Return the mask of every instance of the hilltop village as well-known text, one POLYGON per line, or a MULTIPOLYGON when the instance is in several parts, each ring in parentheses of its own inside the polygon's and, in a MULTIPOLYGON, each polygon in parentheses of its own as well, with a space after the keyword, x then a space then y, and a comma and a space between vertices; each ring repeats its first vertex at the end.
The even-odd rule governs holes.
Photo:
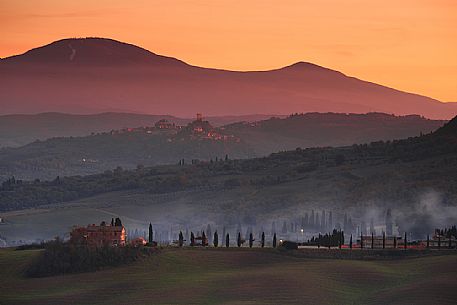
POLYGON ((152 126, 148 127, 128 128, 110 131, 110 135, 133 134, 137 133, 142 134, 146 133, 150 135, 163 134, 167 134, 168 136, 167 142, 190 140, 204 140, 228 142, 234 142, 239 143, 241 139, 231 134, 226 134, 223 127, 219 128, 213 127, 208 121, 203 119, 203 115, 197 112, 196 119, 185 126, 181 126, 164 119, 158 121, 152 126))

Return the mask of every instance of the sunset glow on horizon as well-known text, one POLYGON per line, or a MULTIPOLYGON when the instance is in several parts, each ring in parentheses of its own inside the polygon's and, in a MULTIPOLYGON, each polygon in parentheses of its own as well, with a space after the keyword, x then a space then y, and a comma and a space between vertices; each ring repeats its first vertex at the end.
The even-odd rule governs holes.
POLYGON ((307 61, 339 71, 349 75, 405 91, 426 95, 447 102, 457 101, 457 10, 457 0, 375 1, 356 0, 340 1, 333 0, 313 1, 213 1, 82 1, 36 0, 24 1, 0 0, 0 58, 16 55, 59 39, 75 37, 104 37, 134 44, 161 55, 176 57, 192 65, 233 70, 266 70, 281 67, 300 61, 307 61))

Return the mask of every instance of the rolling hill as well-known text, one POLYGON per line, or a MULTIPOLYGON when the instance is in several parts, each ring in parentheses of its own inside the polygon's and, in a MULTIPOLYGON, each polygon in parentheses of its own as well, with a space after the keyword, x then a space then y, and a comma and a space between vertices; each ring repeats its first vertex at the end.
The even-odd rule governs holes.
POLYGON ((342 225, 348 213, 352 218, 355 226, 345 226, 345 234, 356 233, 356 225, 374 220, 376 226, 383 223, 386 209, 390 208, 399 232, 408 232, 422 238, 436 227, 448 226, 457 223, 457 117, 433 133, 401 140, 337 147, 298 149, 272 154, 267 157, 239 160, 233 159, 139 168, 132 170, 117 169, 94 175, 61 177, 48 181, 20 181, 13 179, 5 181, 0 189, 0 217, 4 218, 4 223, 0 225, 0 237, 9 241, 42 239, 65 234, 73 224, 97 223, 108 217, 121 217, 127 226, 144 230, 151 221, 159 232, 168 232, 172 228, 189 228, 197 231, 209 223, 218 228, 225 226, 234 231, 237 225, 257 228, 272 228, 272 222, 298 223, 311 211, 333 210, 333 223, 342 225))
POLYGON ((334 304, 345 305, 362 304, 367 305, 404 304, 427 305, 432 304, 453 305, 457 296, 455 270, 457 266, 456 254, 417 258, 374 261, 296 258, 289 254, 269 249, 167 249, 142 261, 125 266, 94 272, 34 279, 23 276, 23 270, 37 258, 40 252, 31 250, 17 251, 10 249, 0 249, 0 284, 3 288, 1 300, 10 305, 45 304, 51 305, 68 304, 139 304, 212 304, 216 303, 233 304, 306 304, 323 305, 334 304))
POLYGON ((254 122, 239 122, 223 126, 225 132, 234 134, 242 139, 251 146, 257 155, 267 155, 274 152, 294 149, 298 147, 304 148, 311 147, 344 146, 354 144, 367 143, 380 140, 385 141, 406 138, 432 132, 446 123, 446 121, 438 120, 429 120, 415 115, 403 116, 397 116, 380 113, 356 114, 326 113, 307 113, 292 115, 284 119, 276 118, 254 122))
MULTIPOLYGON (((117 112, 81 115, 64 113, 54 113, 26 114, 22 114, 4 115, 0 116, 0 147, 18 147, 32 142, 38 140, 44 140, 55 137, 86 136, 93 133, 106 132, 126 128, 131 128, 145 126, 151 126, 159 120, 164 119, 179 125, 184 125, 194 120, 190 118, 180 118, 168 115, 152 115, 128 113, 115 113, 117 112)), ((226 116, 210 117, 206 118, 215 126, 219 126, 242 121, 253 121, 264 120, 273 116, 271 115, 246 115, 244 116, 226 116)), ((281 117, 276 114, 275 117, 281 117)))
MULTIPOLYGON (((57 176, 95 174, 121 166, 126 169, 134 168, 138 165, 149 166, 163 164, 173 164, 184 158, 187 163, 194 159, 206 160, 222 158, 227 154, 232 158, 245 158, 265 156, 274 152, 310 147, 342 146, 381 140, 393 140, 426 134, 442 126, 445 121, 427 119, 417 116, 394 116, 380 113, 356 114, 313 113, 292 115, 286 118, 274 118, 253 122, 242 122, 211 128, 207 132, 229 136, 234 139, 207 138, 207 134, 200 134, 196 138, 180 129, 132 128, 115 131, 111 131, 109 127, 124 124, 128 126, 155 126, 150 123, 160 118, 166 118, 173 122, 184 124, 187 120, 168 117, 113 113, 87 116, 55 114, 44 114, 32 117, 29 124, 19 124, 27 121, 28 115, 18 121, 10 120, 10 126, 1 132, 12 136, 22 132, 22 139, 38 134, 49 134, 67 132, 71 134, 89 133, 90 128, 106 130, 111 132, 103 132, 81 137, 58 137, 42 141, 37 141, 21 147, 0 149, 0 181, 14 176, 19 179, 53 179, 57 176), (33 129, 29 133, 27 127, 33 129)), ((208 119, 219 123, 222 118, 218 117, 208 119)))
POLYGON ((449 119, 457 114, 457 106, 453 103, 443 103, 430 98, 393 89, 347 76, 342 73, 307 62, 299 62, 286 67, 268 71, 256 71, 240 72, 203 68, 189 65, 177 59, 158 55, 136 46, 108 39, 97 38, 63 39, 16 56, 5 58, 0 61, 0 110, 2 114, 47 112, 52 111, 79 113, 89 113, 105 111, 115 111, 149 113, 164 113, 191 118, 195 112, 203 112, 209 115, 243 115, 255 113, 271 114, 286 114, 298 112, 343 112, 364 113, 373 111, 391 113, 399 115, 416 114, 432 118, 449 119))

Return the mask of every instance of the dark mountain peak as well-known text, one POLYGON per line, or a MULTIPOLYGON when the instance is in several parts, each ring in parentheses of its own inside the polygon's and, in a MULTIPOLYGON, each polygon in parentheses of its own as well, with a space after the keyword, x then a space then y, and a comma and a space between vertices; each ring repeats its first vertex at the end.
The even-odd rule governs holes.
POLYGON ((323 73, 327 74, 331 73, 337 75, 344 76, 344 74, 338 71, 334 70, 309 62, 300 61, 287 66, 286 66, 278 70, 288 71, 301 72, 306 73, 310 73, 310 72, 315 74, 318 73, 323 73))
POLYGON ((185 63, 174 58, 158 55, 135 45, 121 42, 111 39, 90 37, 88 38, 74 38, 58 40, 47 45, 33 49, 21 55, 11 57, 1 60, 9 62, 19 62, 35 64, 77 64, 82 65, 86 64, 97 65, 117 65, 134 64, 177 65, 185 65, 185 63))
POLYGON ((310 62, 300 61, 295 63, 285 67, 288 68, 305 69, 327 69, 323 67, 310 62))

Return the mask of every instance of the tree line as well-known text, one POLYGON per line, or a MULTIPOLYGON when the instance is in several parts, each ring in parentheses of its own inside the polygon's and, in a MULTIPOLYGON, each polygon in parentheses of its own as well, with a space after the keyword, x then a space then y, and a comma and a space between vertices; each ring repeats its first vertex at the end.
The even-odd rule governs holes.
MULTIPOLYGON (((210 245, 209 240, 204 230, 202 230, 197 237, 192 230, 190 233, 190 239, 188 243, 190 247, 202 246, 205 247, 210 245)), ((221 237, 221 241, 217 229, 212 236, 212 244, 215 248, 219 247, 223 247, 230 248, 230 233, 225 233, 221 237)), ((238 232, 236 239, 236 243, 237 247, 240 247, 247 242, 249 247, 252 248, 256 239, 251 231, 247 240, 242 237, 241 232, 238 232)), ((183 247, 186 241, 183 232, 179 230, 178 239, 177 243, 179 247, 183 247)), ((154 244, 153 236, 153 232, 152 225, 150 222, 148 233, 148 244, 154 244)), ((265 239, 265 232, 261 232, 259 243, 261 248, 264 248, 266 244, 265 239)), ((272 246, 274 249, 277 245, 277 237, 275 232, 272 238, 272 246)))

